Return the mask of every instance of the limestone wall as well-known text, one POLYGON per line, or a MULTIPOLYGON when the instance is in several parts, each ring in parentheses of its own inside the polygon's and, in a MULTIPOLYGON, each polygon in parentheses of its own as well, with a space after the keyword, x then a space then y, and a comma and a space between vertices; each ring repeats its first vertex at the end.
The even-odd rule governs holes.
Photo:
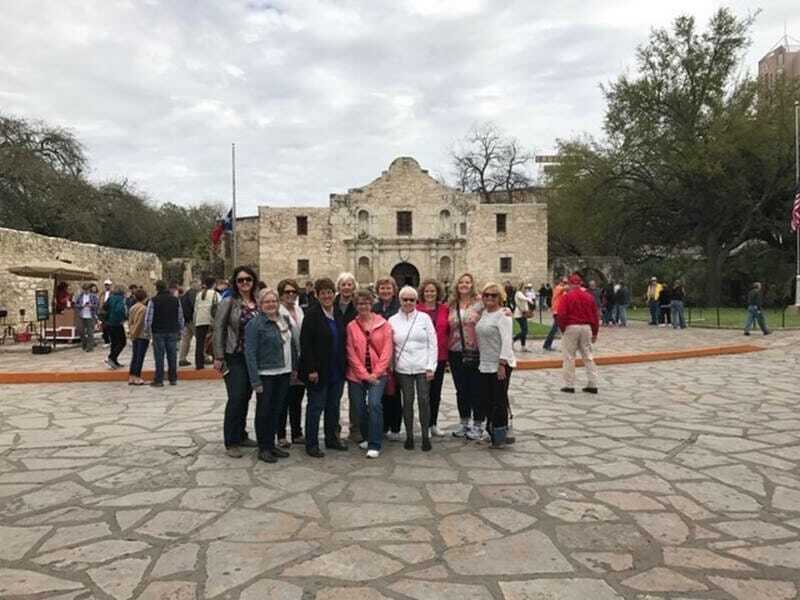
MULTIPOLYGON (((89 269, 97 274, 98 287, 102 289, 102 281, 109 277, 116 284, 127 286, 131 284, 143 285, 150 293, 154 292, 153 283, 162 276, 162 263, 155 254, 75 242, 61 238, 39 235, 31 232, 0 228, 0 304, 9 310, 9 321, 16 324, 20 309, 26 309, 26 320, 34 316, 34 291, 38 289, 48 289, 52 300, 53 280, 22 277, 11 274, 8 268, 34 262, 58 260, 67 260, 79 267, 89 269)), ((72 291, 76 290, 80 282, 70 282, 72 291)))

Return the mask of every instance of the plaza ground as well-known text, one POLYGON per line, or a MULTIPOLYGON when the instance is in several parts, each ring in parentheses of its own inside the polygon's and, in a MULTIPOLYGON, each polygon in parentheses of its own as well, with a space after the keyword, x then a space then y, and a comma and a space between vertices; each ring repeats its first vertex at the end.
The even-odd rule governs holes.
MULTIPOLYGON (((750 338, 765 350, 744 355, 601 368, 600 394, 562 395, 559 371, 514 372, 510 385, 517 445, 502 452, 452 438, 435 439, 433 452, 408 451, 389 441, 379 460, 367 460, 359 449, 314 460, 295 447, 290 458, 274 466, 258 462, 252 449, 240 460, 223 455, 221 425, 225 400, 222 382, 188 382, 158 390, 116 384, 0 385, 0 597, 74 600, 196 598, 304 600, 435 600, 458 597, 511 600, 715 599, 776 600, 796 598, 800 579, 800 415, 797 390, 799 332, 779 332, 772 336, 750 338)), ((699 330, 675 331, 638 326, 602 331, 598 354, 741 343, 741 332, 699 330)), ((102 358, 72 350, 45 357, 50 368, 75 368, 73 361, 102 358)), ((449 429, 457 422, 454 392, 447 376, 440 424, 449 429)), ((0 368, 23 356, 13 352, 0 354, 0 368)), ((35 358, 29 355, 13 368, 33 368, 35 358)))

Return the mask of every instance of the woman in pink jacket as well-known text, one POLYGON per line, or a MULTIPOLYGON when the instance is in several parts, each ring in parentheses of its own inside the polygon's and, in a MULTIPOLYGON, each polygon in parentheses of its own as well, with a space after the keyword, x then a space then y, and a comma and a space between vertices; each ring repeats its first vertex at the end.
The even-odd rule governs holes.
POLYGON ((355 300, 357 317, 348 324, 346 337, 347 357, 346 378, 348 382, 348 394, 350 402, 358 408, 360 432, 362 440, 358 447, 367 450, 366 458, 377 458, 380 454, 383 431, 383 413, 382 398, 387 379, 387 374, 393 351, 393 336, 391 327, 383 317, 372 312, 372 296, 367 290, 356 292, 355 300))
POLYGON ((442 286, 439 282, 433 279, 424 280, 419 289, 420 300, 417 306, 417 310, 426 313, 434 324, 437 338, 438 347, 437 368, 430 384, 430 435, 441 437, 446 434, 437 426, 440 401, 445 369, 448 358, 448 340, 450 331, 449 316, 449 308, 445 302, 445 298, 442 286))

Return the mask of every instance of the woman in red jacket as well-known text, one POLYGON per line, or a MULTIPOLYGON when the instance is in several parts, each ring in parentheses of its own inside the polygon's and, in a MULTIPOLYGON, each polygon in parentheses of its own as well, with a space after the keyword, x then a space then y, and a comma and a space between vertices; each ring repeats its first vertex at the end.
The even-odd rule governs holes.
POLYGON ((355 294, 355 301, 357 317, 348 324, 346 337, 347 359, 346 378, 348 382, 348 394, 350 402, 358 408, 360 434, 363 441, 359 444, 360 448, 367 450, 366 458, 377 458, 380 454, 383 431, 383 413, 382 398, 387 379, 387 374, 393 351, 393 337, 391 327, 383 317, 372 312, 372 295, 367 290, 361 290, 355 294))
POLYGON ((446 434, 437 426, 439 409, 444 373, 448 358, 448 343, 450 330, 449 319, 449 308, 446 304, 442 286, 439 282, 433 279, 424 280, 419 289, 420 301, 417 306, 417 310, 426 313, 431 319, 436 331, 438 347, 437 368, 430 384, 430 435, 442 437, 446 434))

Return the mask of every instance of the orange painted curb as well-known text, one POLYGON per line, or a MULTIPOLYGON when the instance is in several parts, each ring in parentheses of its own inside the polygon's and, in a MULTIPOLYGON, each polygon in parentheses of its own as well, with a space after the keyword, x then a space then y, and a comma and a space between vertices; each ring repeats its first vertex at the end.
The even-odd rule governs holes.
MULTIPOLYGON (((599 356, 595 360, 598 365, 612 365, 662 361, 750 353, 765 350, 762 346, 750 345, 733 345, 729 346, 696 348, 648 353, 599 356)), ((128 374, 127 370, 113 371, 103 371, 41 372, 0 372, 0 384, 70 383, 91 382, 127 382, 128 374)), ((222 376, 210 368, 200 370, 188 369, 178 371, 180 381, 219 380, 222 376)), ((542 359, 540 360, 518 360, 517 370, 557 369, 562 367, 562 359, 542 359)), ((151 380, 154 373, 152 370, 141 373, 145 379, 151 380)), ((582 366, 582 360, 578 359, 575 364, 582 366)))

